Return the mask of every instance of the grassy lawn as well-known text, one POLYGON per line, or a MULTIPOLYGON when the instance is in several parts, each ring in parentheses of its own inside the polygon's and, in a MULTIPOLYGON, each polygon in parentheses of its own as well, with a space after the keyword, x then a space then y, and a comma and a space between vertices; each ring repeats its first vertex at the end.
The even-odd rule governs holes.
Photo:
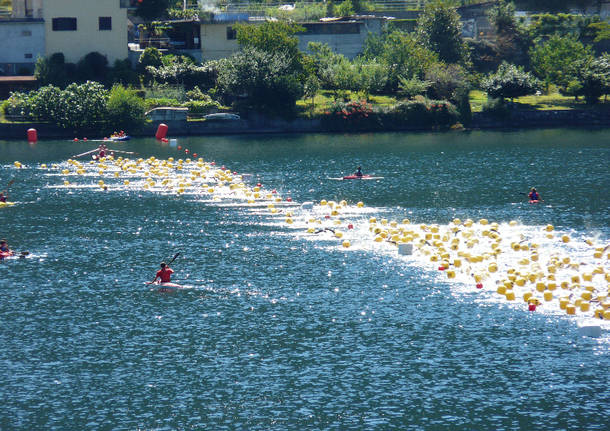
MULTIPOLYGON (((604 102, 604 98, 602 97, 599 104, 593 107, 586 104, 581 96, 577 102, 574 97, 568 96, 564 96, 558 93, 547 94, 537 96, 533 95, 520 97, 514 100, 515 109, 556 110, 589 109, 606 109, 610 108, 610 101, 604 102)), ((470 99, 471 107, 473 112, 481 112, 483 105, 487 99, 486 93, 478 90, 470 91, 470 99)))

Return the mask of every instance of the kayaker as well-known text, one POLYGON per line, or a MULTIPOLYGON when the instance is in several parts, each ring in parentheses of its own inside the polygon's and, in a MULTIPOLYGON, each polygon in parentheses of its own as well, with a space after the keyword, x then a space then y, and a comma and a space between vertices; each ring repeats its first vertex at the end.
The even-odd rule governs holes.
POLYGON ((353 174, 358 177, 362 177, 363 175, 362 171, 361 170, 361 166, 358 166, 357 169, 357 171, 353 174))
POLYGON ((8 256, 12 255, 12 252, 8 246, 7 242, 3 239, 4 240, 0 240, 0 252, 3 259, 4 256, 8 256))
POLYGON ((156 273, 156 277, 154 279, 152 283, 155 283, 159 278, 161 283, 166 283, 171 282, 171 275, 174 271, 170 268, 169 268, 164 261, 160 265, 161 269, 156 273))
POLYGON ((100 158, 105 157, 107 147, 105 147, 107 146, 103 144, 99 146, 98 151, 98 155, 100 158))
POLYGON ((0 193, 0 202, 6 202, 8 198, 7 191, 5 190, 1 192, 0 193))
POLYGON ((532 187, 530 192, 528 195, 529 199, 532 201, 541 201, 540 195, 538 193, 535 188, 536 187, 532 187))

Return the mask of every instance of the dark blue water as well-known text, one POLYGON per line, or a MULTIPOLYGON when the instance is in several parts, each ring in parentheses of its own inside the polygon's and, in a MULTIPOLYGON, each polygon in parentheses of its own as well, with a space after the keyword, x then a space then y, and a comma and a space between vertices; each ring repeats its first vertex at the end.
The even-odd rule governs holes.
MULTIPOLYGON (((270 430, 303 429, 358 430, 607 430, 610 426, 609 336, 596 339, 579 336, 573 319, 517 310, 502 304, 478 301, 476 294, 458 294, 433 272, 370 250, 344 250, 320 241, 307 241, 265 212, 227 202, 133 188, 60 187, 64 179, 58 169, 40 169, 40 163, 58 163, 93 146, 74 142, 0 143, 1 183, 16 178, 10 196, 18 205, 0 209, 1 234, 17 250, 29 250, 31 259, 1 261, 3 298, 0 303, 0 430, 158 429, 270 430), (144 282, 152 279, 160 261, 182 252, 173 265, 176 279, 188 278, 192 289, 168 296, 149 291, 144 282), (23 163, 23 169, 14 168, 15 159, 23 163)), ((544 131, 417 134, 269 136, 181 138, 179 144, 235 171, 252 174, 245 179, 300 202, 326 199, 363 201, 372 214, 411 218, 415 223, 446 223, 456 216, 504 222, 515 219, 526 225, 547 225, 607 241, 610 236, 610 174, 610 131, 544 131), (357 164, 384 180, 353 182, 328 180, 354 171, 357 164), (546 205, 527 205, 522 194, 536 185, 546 205)), ((143 139, 114 146, 147 157, 185 157, 176 149, 143 139)))

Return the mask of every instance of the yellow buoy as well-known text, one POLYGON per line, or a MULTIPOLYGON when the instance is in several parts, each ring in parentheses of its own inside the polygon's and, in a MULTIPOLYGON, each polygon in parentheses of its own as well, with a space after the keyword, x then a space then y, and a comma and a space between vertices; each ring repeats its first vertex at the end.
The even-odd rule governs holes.
POLYGON ((532 292, 526 292, 523 294, 523 298, 525 302, 529 302, 528 301, 532 296, 533 295, 532 292))
POLYGON ((586 312, 589 311, 590 307, 590 303, 588 302, 584 302, 583 300, 580 305, 580 309, 582 312, 586 312))
POLYGON ((544 295, 543 293, 544 299, 545 301, 550 302, 553 298, 553 293, 549 291, 544 291, 544 295))
POLYGON ((575 315, 576 307, 572 304, 568 304, 565 309, 566 309, 566 313, 569 315, 575 315))
POLYGON ((342 246, 345 248, 349 248, 351 244, 350 243, 349 241, 345 240, 342 242, 342 246))
POLYGON ((515 295, 514 291, 510 290, 507 290, 505 295, 507 300, 510 301, 514 301, 515 299, 515 295))
POLYGON ((562 242, 567 243, 570 241, 570 237, 567 235, 563 235, 561 238, 562 242))
POLYGON ((552 232, 554 230, 554 226, 550 224, 548 224, 545 228, 546 231, 548 232, 552 232))

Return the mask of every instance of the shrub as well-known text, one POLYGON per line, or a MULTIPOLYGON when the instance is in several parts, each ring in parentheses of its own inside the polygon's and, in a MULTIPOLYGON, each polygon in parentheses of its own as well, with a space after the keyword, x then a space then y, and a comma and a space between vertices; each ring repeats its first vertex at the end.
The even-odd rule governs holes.
POLYGON ((379 120, 379 116, 373 111, 372 105, 363 100, 362 101, 336 102, 325 112, 322 118, 322 124, 326 127, 332 130, 358 130, 367 129, 365 130, 380 128, 381 124, 379 120))
POLYGON ((59 101, 62 92, 59 88, 49 84, 48 86, 42 87, 35 92, 30 93, 31 110, 32 118, 43 121, 53 121, 57 118, 59 101))
POLYGON ((487 93, 490 98, 498 98, 502 100, 505 98, 513 98, 533 94, 540 89, 541 85, 539 81, 533 77, 530 73, 524 71, 516 66, 504 62, 500 66, 497 72, 484 79, 481 86, 487 93))
POLYGON ((107 103, 108 117, 108 124, 116 129, 126 130, 130 129, 132 130, 141 128, 145 122, 144 111, 145 113, 145 105, 143 100, 138 96, 134 90, 126 88, 119 84, 115 84, 112 88, 109 95, 107 103))
POLYGON ((108 91, 100 83, 88 81, 82 84, 71 84, 62 92, 59 98, 55 121, 60 127, 80 129, 88 128, 102 127, 107 118, 107 109, 106 104, 108 97, 108 91))
POLYGON ((183 105, 189 109, 189 113, 200 114, 207 114, 212 112, 216 112, 221 105, 217 102, 210 99, 206 101, 202 100, 192 101, 187 102, 183 105))
POLYGON ((86 55, 76 65, 78 77, 81 82, 92 81, 103 83, 107 82, 108 74, 108 61, 106 57, 98 52, 91 52, 86 55))
POLYGON ((29 94, 20 92, 11 92, 9 97, 3 104, 4 108, 4 112, 7 117, 21 117, 24 119, 32 119, 31 106, 32 106, 29 94))
POLYGON ((458 122, 459 118, 459 112, 453 104, 447 101, 441 100, 427 100, 422 97, 418 97, 414 100, 400 102, 393 106, 387 115, 387 120, 392 124, 400 126, 433 127, 449 127, 458 122))

